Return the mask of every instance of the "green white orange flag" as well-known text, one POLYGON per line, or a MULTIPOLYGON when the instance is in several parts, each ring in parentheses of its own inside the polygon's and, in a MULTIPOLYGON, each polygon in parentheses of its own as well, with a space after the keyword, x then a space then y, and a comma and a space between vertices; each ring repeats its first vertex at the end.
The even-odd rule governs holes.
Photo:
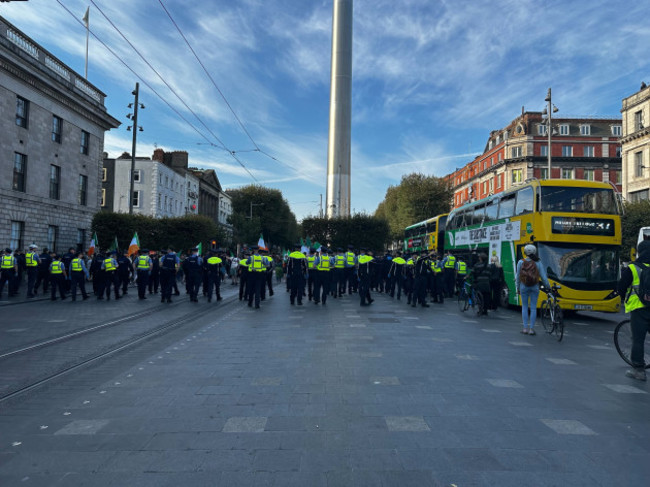
POLYGON ((201 242, 197 244, 196 247, 198 250, 198 254, 199 256, 202 255, 202 242, 201 242))
POLYGON ((96 232, 95 232, 92 237, 88 250, 87 254, 90 258, 94 253, 95 249, 98 245, 98 241, 97 237, 96 232))
POLYGON ((129 245, 128 252, 127 250, 127 255, 130 256, 139 251, 140 248, 139 239, 136 231, 129 245))
POLYGON ((257 245, 260 250, 268 250, 264 241, 263 236, 262 234, 261 234, 257 245))

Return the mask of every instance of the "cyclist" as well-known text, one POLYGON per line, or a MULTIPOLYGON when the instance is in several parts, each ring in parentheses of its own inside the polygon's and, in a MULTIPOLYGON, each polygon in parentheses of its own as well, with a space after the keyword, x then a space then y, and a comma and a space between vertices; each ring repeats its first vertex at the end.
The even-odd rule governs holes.
POLYGON ((487 254, 483 252, 478 254, 478 262, 473 267, 471 271, 470 279, 475 290, 483 295, 483 309, 478 311, 480 315, 487 315, 487 311, 490 301, 489 270, 488 272, 487 254))
POLYGON ((540 289, 539 284, 540 279, 546 288, 550 288, 546 272, 537 255, 537 249, 533 244, 529 244, 524 247, 525 258, 520 260, 517 264, 517 268, 515 277, 517 293, 521 296, 522 310, 523 329, 520 333, 531 335, 536 335, 534 328, 537 311, 537 303, 540 289))
POLYGON ((624 297, 625 312, 630 314, 630 322, 632 333, 632 346, 630 356, 634 368, 626 371, 626 376, 641 381, 646 381, 646 376, 644 358, 644 343, 646 335, 650 330, 650 309, 643 304, 637 295, 635 287, 639 288, 641 269, 650 265, 650 240, 644 240, 638 246, 637 252, 638 256, 636 261, 621 271, 621 278, 618 284, 618 293, 624 297))

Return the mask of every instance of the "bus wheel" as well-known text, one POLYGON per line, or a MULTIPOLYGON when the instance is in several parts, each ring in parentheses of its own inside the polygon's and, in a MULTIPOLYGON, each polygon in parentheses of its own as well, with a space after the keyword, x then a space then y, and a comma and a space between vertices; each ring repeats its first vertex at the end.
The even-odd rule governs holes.
POLYGON ((499 299, 499 305, 504 308, 508 308, 510 305, 509 300, 509 296, 510 292, 508 286, 504 284, 501 289, 499 299))

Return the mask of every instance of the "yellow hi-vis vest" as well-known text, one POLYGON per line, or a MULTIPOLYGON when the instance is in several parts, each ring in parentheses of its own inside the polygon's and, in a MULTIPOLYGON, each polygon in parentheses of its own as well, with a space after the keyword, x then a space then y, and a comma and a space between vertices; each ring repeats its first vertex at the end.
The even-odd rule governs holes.
POLYGON ((339 255, 335 256, 335 268, 339 269, 343 269, 345 266, 346 257, 343 255, 339 255))
POLYGON ((144 256, 139 256, 137 259, 137 268, 140 270, 148 270, 149 268, 149 264, 148 257, 143 255, 144 256))
POLYGON ((261 272, 265 270, 266 270, 264 264, 264 258, 261 256, 257 255, 253 255, 252 257, 251 255, 251 260, 250 269, 256 272, 261 272))
MULTIPOLYGON (((635 264, 631 264, 629 267, 632 273, 633 279, 632 284, 628 291, 627 295, 627 299, 625 301, 625 312, 629 313, 634 310, 645 307, 639 298, 637 294, 640 283, 640 278, 638 270, 635 264)), ((650 265, 646 264, 640 264, 647 268, 650 265)))
POLYGON ((432 269, 435 274, 441 273, 442 271, 442 265, 441 261, 437 261, 433 264, 432 269))
POLYGON ((26 266, 29 267, 34 267, 38 266, 38 262, 34 257, 36 254, 27 251, 26 256, 26 266))
POLYGON ((346 262, 348 266, 352 266, 356 263, 354 262, 355 254, 352 252, 346 252, 345 254, 346 262))
POLYGON ((467 271, 467 265, 466 263, 462 261, 458 261, 458 274, 461 275, 466 275, 467 271))
POLYGON ((308 269, 314 269, 314 266, 315 256, 309 256, 308 258, 307 256, 308 265, 308 269))
POLYGON ((15 265, 15 258, 11 255, 3 255, 1 261, 0 268, 6 270, 13 269, 15 265))
POLYGON ((320 271, 329 271, 331 268, 331 263, 328 257, 321 257, 321 258, 316 268, 320 271))
POLYGON ((56 274, 54 275, 62 274, 63 272, 63 266, 62 262, 58 261, 53 261, 51 265, 51 274, 56 274))
POLYGON ((109 272, 110 271, 115 271, 116 269, 116 267, 113 262, 114 262, 112 258, 104 259, 105 271, 109 272))
POLYGON ((218 257, 212 256, 207 259, 208 264, 211 265, 217 265, 221 263, 222 263, 222 259, 221 259, 218 257))
POLYGON ((451 256, 448 256, 444 266, 444 268, 449 269, 454 269, 455 267, 456 259, 455 257, 450 255, 451 256))
POLYGON ((71 261, 71 271, 74 272, 81 272, 83 271, 80 258, 76 258, 71 261))

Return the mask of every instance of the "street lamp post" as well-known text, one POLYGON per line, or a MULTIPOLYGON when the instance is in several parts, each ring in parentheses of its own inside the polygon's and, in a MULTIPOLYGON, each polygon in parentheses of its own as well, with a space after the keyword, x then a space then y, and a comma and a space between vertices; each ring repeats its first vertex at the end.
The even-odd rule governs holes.
POLYGON ((552 113, 555 113, 559 110, 552 104, 551 89, 549 87, 546 99, 545 100, 547 103, 547 107, 543 109, 542 116, 546 115, 547 141, 547 162, 548 170, 547 178, 551 180, 552 174, 552 160, 551 156, 552 144, 552 113))

